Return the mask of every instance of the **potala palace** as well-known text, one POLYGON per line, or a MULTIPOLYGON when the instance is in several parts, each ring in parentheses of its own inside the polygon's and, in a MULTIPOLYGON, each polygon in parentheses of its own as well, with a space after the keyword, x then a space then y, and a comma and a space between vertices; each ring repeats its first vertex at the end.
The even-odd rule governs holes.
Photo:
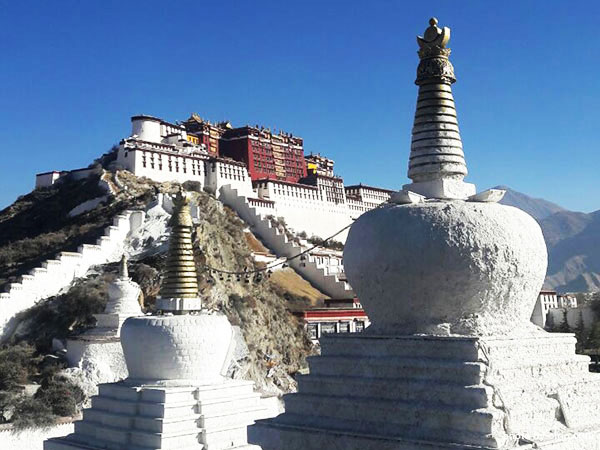
MULTIPOLYGON (((334 174, 334 161, 321 155, 304 155, 303 139, 281 131, 276 133, 267 128, 256 126, 234 127, 228 122, 214 124, 193 113, 188 120, 174 124, 152 116, 142 115, 132 117, 132 135, 120 141, 116 166, 127 170, 140 177, 147 177, 155 181, 198 182, 203 189, 213 193, 227 204, 243 204, 263 216, 283 217, 288 226, 296 232, 304 232, 309 236, 328 237, 346 226, 363 213, 388 200, 392 191, 385 189, 361 185, 345 186, 342 178, 334 174)), ((70 172, 48 172, 36 175, 36 187, 49 186, 68 173, 84 176, 90 169, 82 169, 70 172)), ((347 233, 343 233, 335 238, 344 242, 347 233)))

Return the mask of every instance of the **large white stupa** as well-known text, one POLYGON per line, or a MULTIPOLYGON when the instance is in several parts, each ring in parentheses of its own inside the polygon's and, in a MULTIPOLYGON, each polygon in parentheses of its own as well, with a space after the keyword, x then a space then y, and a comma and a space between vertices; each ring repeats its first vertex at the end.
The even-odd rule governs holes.
POLYGON ((258 416, 264 417, 264 408, 260 404, 260 394, 253 392, 253 382, 227 379, 224 375, 229 365, 234 347, 233 330, 225 315, 204 310, 198 295, 197 277, 191 241, 192 225, 188 201, 181 193, 177 199, 173 216, 166 275, 161 286, 161 297, 156 301, 161 314, 128 318, 121 328, 121 342, 129 375, 123 382, 99 385, 99 395, 92 398, 92 407, 83 411, 83 420, 75 422, 75 433, 65 437, 50 439, 44 443, 44 450, 98 450, 102 449, 123 450, 155 450, 159 449, 198 450, 252 449, 259 447, 247 444, 247 427, 258 416))
POLYGON ((417 72, 418 95, 408 173, 413 182, 392 197, 392 204, 365 213, 352 225, 344 251, 346 273, 373 325, 361 334, 325 335, 321 340, 321 356, 310 358, 310 374, 299 378, 299 393, 285 397, 286 412, 274 419, 258 422, 251 430, 252 440, 266 450, 342 449, 347 450, 426 450, 490 449, 600 450, 600 374, 588 373, 589 357, 576 355, 573 334, 550 334, 530 324, 529 317, 546 274, 547 254, 542 232, 534 219, 519 209, 497 203, 503 193, 492 190, 477 194, 474 186, 463 181, 467 172, 451 86, 456 81, 447 46, 451 30, 437 27, 437 19, 431 19, 429 29, 418 39, 420 63, 417 72))

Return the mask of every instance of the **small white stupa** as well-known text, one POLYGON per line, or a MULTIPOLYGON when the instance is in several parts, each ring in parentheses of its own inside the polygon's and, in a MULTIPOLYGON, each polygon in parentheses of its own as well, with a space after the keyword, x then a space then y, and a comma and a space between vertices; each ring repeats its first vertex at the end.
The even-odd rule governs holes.
POLYGON ((75 338, 67 339, 66 356, 70 367, 82 369, 87 382, 94 384, 117 381, 127 377, 127 371, 120 341, 120 333, 122 325, 127 318, 143 315, 139 302, 141 290, 138 284, 132 281, 128 276, 127 259, 123 254, 120 264, 118 277, 108 285, 108 301, 103 313, 94 315, 96 319, 96 326, 75 338))
POLYGON ((321 356, 310 358, 310 374, 299 378, 299 392, 285 397, 286 412, 272 420, 259 421, 251 430, 251 440, 266 450, 429 450, 488 449, 600 450, 600 374, 588 373, 589 357, 575 354, 575 337, 571 334, 547 333, 528 321, 545 275, 547 263, 546 245, 537 221, 521 210, 497 203, 503 193, 491 190, 476 195, 474 186, 462 181, 467 172, 451 89, 455 78, 447 47, 451 30, 437 28, 437 19, 431 19, 429 29, 418 39, 420 60, 416 83, 419 87, 409 163, 411 183, 393 197, 393 204, 364 213, 351 227, 343 255, 346 273, 372 323, 362 334, 326 335, 321 340, 321 356))
POLYGON ((92 407, 83 411, 83 420, 75 422, 75 433, 65 437, 50 439, 44 443, 44 450, 98 450, 102 449, 123 450, 151 450, 164 449, 191 450, 260 449, 247 443, 247 427, 257 417, 264 417, 264 407, 260 405, 260 394, 253 392, 253 382, 227 379, 224 375, 229 365, 235 345, 233 330, 225 315, 204 310, 198 297, 197 278, 191 239, 192 227, 188 200, 180 193, 175 202, 166 273, 161 288, 161 296, 157 301, 158 315, 133 317, 126 320, 121 331, 121 341, 129 375, 123 382, 99 385, 99 395, 92 398, 92 407))
POLYGON ((139 301, 141 290, 138 284, 132 281, 128 274, 127 259, 126 255, 124 254, 120 263, 119 274, 116 280, 109 284, 108 289, 108 301, 103 313, 95 315, 96 321, 96 327, 92 330, 95 334, 99 334, 120 336, 121 327, 126 319, 130 317, 142 315, 141 307, 139 301))

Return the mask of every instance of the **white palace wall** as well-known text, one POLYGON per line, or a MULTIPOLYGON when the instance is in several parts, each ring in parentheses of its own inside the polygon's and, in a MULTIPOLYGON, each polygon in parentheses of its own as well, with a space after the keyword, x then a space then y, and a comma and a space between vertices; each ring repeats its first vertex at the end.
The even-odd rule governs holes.
POLYGON ((580 319, 585 330, 591 330, 596 321, 596 316, 590 305, 583 305, 573 308, 550 308, 547 315, 551 317, 554 327, 559 327, 564 322, 565 316, 565 310, 566 312, 567 324, 573 332, 580 324, 580 319))
MULTIPOLYGON (((352 222, 352 217, 346 204, 323 201, 317 187, 270 181, 266 182, 259 182, 258 189, 259 198, 267 198, 274 202, 273 212, 269 212, 276 217, 283 217, 290 228, 297 232, 305 231, 309 237, 315 235, 324 238, 329 237, 352 222)), ((333 239, 345 242, 348 229, 333 239)))
POLYGON ((146 177, 159 182, 165 182, 169 181, 182 183, 186 181, 197 181, 202 188, 216 194, 222 185, 230 185, 249 196, 252 196, 252 184, 248 173, 244 165, 240 163, 212 158, 205 156, 173 152, 173 146, 158 143, 142 142, 135 144, 142 148, 131 148, 126 145, 119 148, 117 160, 118 164, 139 177, 146 177))

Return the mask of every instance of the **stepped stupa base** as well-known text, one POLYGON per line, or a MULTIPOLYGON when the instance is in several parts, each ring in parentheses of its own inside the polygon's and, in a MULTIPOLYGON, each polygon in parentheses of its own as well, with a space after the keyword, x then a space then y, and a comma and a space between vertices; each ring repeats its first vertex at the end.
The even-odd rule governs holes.
POLYGON ((250 428, 250 441, 261 446, 263 450, 300 450, 334 448, 349 450, 518 449, 585 450, 600 449, 600 374, 588 373, 589 358, 575 354, 575 339, 572 334, 550 334, 540 330, 528 335, 516 337, 451 337, 417 336, 327 335, 321 340, 322 356, 310 357, 310 374, 299 378, 299 393, 285 396, 286 412, 273 419, 260 421, 250 428))
POLYGON ((264 417, 264 408, 260 404, 260 394, 253 392, 253 383, 248 381, 228 380, 222 383, 196 386, 177 387, 145 385, 141 386, 130 386, 123 382, 99 385, 99 395, 92 398, 92 407, 83 411, 83 420, 75 422, 75 432, 65 437, 50 439, 44 443, 44 450, 106 450, 156 450, 160 449, 183 450, 201 450, 250 449, 259 450, 261 448, 247 443, 247 427, 258 417, 264 417))
MULTIPOLYGON (((259 422, 248 431, 252 441, 262 441, 262 450, 298 450, 321 449, 366 450, 498 450, 490 447, 473 446, 417 440, 412 440, 390 437, 347 432, 341 432, 316 428, 287 426, 279 424, 271 424, 267 426, 259 422)), ((593 430, 574 433, 566 432, 561 436, 543 441, 536 441, 534 445, 524 440, 511 447, 506 447, 502 450, 595 450, 600 449, 600 430, 593 430)))

